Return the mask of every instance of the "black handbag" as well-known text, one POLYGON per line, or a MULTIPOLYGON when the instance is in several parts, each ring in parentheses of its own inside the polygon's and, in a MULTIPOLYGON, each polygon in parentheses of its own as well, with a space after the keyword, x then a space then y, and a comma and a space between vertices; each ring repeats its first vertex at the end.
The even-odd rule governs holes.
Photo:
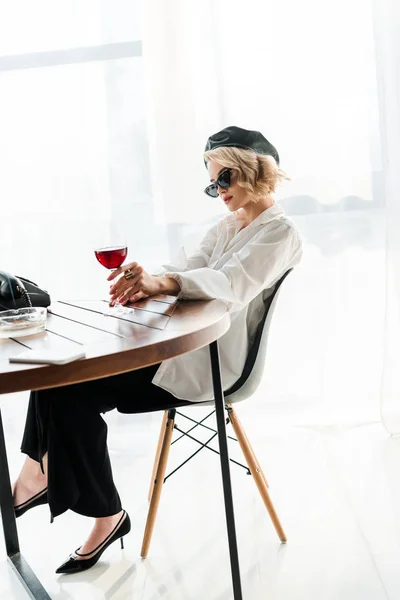
POLYGON ((30 307, 48 307, 51 302, 50 297, 47 291, 43 290, 30 280, 20 277, 16 277, 4 271, 0 271, 0 311, 30 307))

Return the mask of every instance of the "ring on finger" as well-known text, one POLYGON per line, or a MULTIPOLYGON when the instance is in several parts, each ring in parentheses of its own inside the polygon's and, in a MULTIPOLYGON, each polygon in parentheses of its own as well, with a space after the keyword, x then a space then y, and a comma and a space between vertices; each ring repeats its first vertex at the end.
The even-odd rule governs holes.
POLYGON ((127 280, 131 279, 135 276, 134 275, 131 270, 132 269, 128 269, 124 271, 124 278, 127 280))

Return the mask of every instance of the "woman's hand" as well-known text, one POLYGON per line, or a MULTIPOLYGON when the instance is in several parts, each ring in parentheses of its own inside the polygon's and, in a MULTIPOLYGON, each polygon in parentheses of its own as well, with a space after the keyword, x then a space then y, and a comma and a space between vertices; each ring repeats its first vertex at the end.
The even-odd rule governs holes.
POLYGON ((129 300, 133 302, 146 297, 161 293, 161 278, 148 274, 141 266, 134 262, 126 264, 112 272, 107 278, 110 282, 119 276, 118 280, 110 287, 110 305, 113 306, 117 300, 123 305, 129 300), (131 270, 132 276, 127 279, 124 274, 127 270, 131 270))
POLYGON ((131 303, 137 302, 137 301, 148 298, 149 296, 143 292, 139 291, 141 292, 138 292, 129 297, 127 301, 131 303))
POLYGON ((128 301, 135 302, 141 299, 158 294, 178 295, 181 289, 179 283, 170 277, 160 277, 151 275, 144 271, 142 267, 136 263, 128 263, 113 271, 107 278, 110 281, 120 276, 118 280, 110 287, 110 305, 113 306, 117 300, 123 305, 128 301), (124 272, 130 269, 131 275, 127 280, 124 272))

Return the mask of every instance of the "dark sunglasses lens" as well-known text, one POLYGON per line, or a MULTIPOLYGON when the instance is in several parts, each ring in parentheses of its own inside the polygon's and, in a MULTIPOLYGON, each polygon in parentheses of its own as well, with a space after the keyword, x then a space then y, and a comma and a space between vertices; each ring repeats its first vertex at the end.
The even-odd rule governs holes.
POLYGON ((209 196, 215 198, 219 197, 218 196, 218 192, 217 185, 214 183, 205 188, 204 192, 209 196))
POLYGON ((229 170, 227 170, 220 174, 217 180, 217 184, 224 189, 228 189, 230 185, 231 181, 231 175, 229 170))

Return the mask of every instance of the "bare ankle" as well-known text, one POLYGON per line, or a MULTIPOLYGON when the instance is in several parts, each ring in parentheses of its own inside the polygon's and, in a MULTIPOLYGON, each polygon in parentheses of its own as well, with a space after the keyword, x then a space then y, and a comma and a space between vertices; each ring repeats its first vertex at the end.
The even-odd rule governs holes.
POLYGON ((106 541, 108 536, 115 528, 120 521, 123 522, 121 519, 125 513, 123 510, 111 516, 99 518, 96 518, 94 526, 90 534, 85 543, 81 547, 77 556, 90 553, 102 543, 106 541))
POLYGON ((47 459, 44 464, 45 470, 45 474, 43 474, 40 464, 29 457, 27 457, 19 475, 13 486, 14 505, 18 505, 28 500, 33 496, 40 492, 47 487, 47 459))
POLYGON ((33 479, 42 478, 46 476, 47 472, 47 453, 43 456, 42 465, 37 461, 27 456, 22 467, 19 478, 22 479, 33 479), (43 471, 41 470, 43 465, 43 471))
POLYGON ((120 519, 124 511, 122 509, 121 511, 113 515, 105 517, 97 518, 95 520, 95 527, 106 527, 118 520, 120 519))

